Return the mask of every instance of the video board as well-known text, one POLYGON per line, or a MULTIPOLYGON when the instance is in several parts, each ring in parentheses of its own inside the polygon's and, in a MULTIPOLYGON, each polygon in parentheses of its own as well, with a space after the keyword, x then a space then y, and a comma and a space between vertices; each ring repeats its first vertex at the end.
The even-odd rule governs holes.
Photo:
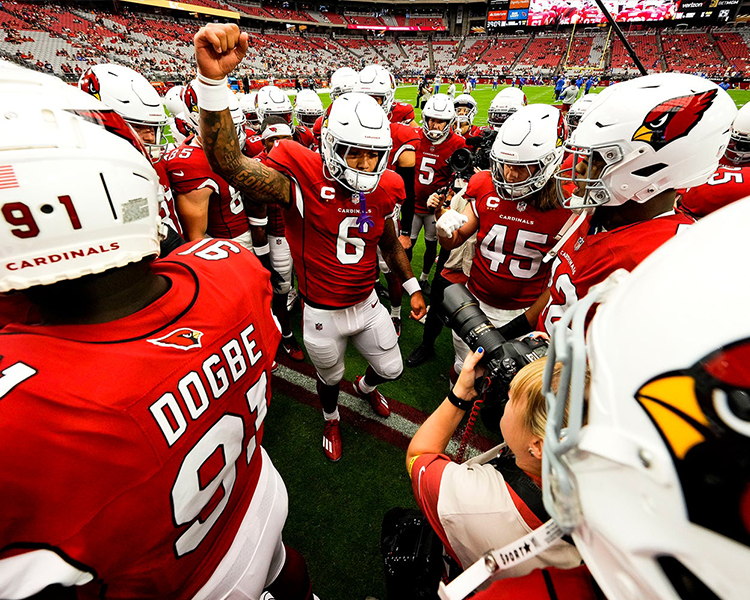
POLYGON ((530 2, 533 0, 491 0, 489 4, 488 20, 487 25, 489 29, 510 26, 524 26, 527 24, 530 2))
POLYGON ((728 22, 739 4, 740 0, 679 0, 676 12, 676 19, 683 20, 697 20, 721 23, 728 22))
MULTIPOLYGON (((607 22, 606 18, 594 0, 531 0, 528 12, 528 26, 580 25, 593 25, 607 22)), ((671 20, 676 19, 677 7, 680 2, 685 0, 604 0, 604 4, 612 16, 619 22, 647 22, 671 20)), ((722 1, 720 0, 705 0, 705 2, 722 1)))

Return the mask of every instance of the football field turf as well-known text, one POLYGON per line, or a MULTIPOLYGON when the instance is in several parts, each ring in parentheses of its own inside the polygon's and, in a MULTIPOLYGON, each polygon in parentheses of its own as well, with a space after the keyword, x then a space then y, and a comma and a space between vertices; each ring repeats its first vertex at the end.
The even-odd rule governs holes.
MULTIPOLYGON (((285 542, 301 551, 307 558, 316 594, 323 600, 363 600, 369 596, 385 600, 385 589, 379 545, 382 517, 393 506, 416 507, 405 467, 405 448, 417 425, 439 405, 448 390, 448 372, 453 360, 453 350, 449 331, 445 329, 437 341, 435 358, 416 368, 406 368, 398 381, 382 385, 380 389, 391 401, 392 415, 387 419, 377 418, 365 402, 351 395, 351 382, 365 371, 366 363, 351 345, 347 351, 344 387, 341 398, 343 457, 338 463, 330 463, 324 458, 321 444, 323 420, 315 390, 314 371, 308 359, 302 364, 294 364, 282 357, 283 366, 272 380, 273 397, 266 420, 263 444, 286 482, 289 495, 289 514, 284 535, 285 542)), ((421 342, 423 325, 404 317, 400 346, 404 357, 421 342)), ((495 93, 490 86, 480 86, 473 94, 480 104, 476 124, 486 124, 487 109, 495 93)), ((524 90, 530 103, 552 103, 552 87, 526 86, 524 90)), ((397 99, 415 104, 416 86, 405 86, 397 90, 397 99)), ((412 265, 417 276, 421 271, 424 245, 421 238, 415 249, 412 265)), ((477 428, 481 437, 473 442, 481 448, 492 442, 492 437, 480 424, 477 428)), ((301 342, 301 314, 297 306, 292 315, 295 333, 301 342)), ((739 106, 748 100, 750 92, 730 92, 739 106)), ((409 310, 405 298, 401 316, 407 317, 409 310)), ((329 98, 324 94, 324 106, 329 98)))

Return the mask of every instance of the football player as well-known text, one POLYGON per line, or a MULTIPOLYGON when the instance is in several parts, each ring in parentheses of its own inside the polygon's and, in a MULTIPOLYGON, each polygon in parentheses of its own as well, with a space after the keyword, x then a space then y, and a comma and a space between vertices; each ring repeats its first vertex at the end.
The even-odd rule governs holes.
POLYGON ((175 85, 168 91, 164 97, 163 102, 168 112, 168 125, 174 142, 166 145, 164 152, 170 151, 180 146, 187 137, 194 132, 191 125, 186 119, 184 115, 184 106, 182 96, 184 93, 185 86, 181 85, 175 85))
POLYGON ((105 106, 79 114, 61 108, 45 86, 0 79, 0 163, 14 182, 0 188, 0 293, 16 289, 39 309, 42 321, 34 325, 12 324, 0 332, 2 371, 0 390, 0 511, 0 598, 56 597, 80 597, 161 598, 259 598, 264 588, 281 598, 313 599, 304 559, 283 545, 281 534, 289 506, 284 483, 261 444, 270 394, 270 367, 280 335, 270 315, 270 279, 250 252, 228 240, 201 240, 157 262, 158 236, 160 181, 140 141, 121 117, 105 106))
POLYGON ((344 372, 344 353, 349 337, 369 363, 365 376, 356 379, 354 392, 369 402, 378 415, 385 418, 391 411, 376 385, 399 377, 403 367, 396 334, 387 311, 378 301, 373 285, 378 246, 389 266, 404 283, 404 287, 411 296, 412 317, 419 320, 427 310, 391 218, 397 202, 405 196, 401 178, 386 168, 391 142, 387 117, 370 96, 354 93, 339 97, 333 104, 322 131, 320 155, 288 140, 279 141, 269 154, 269 166, 242 157, 232 131, 230 114, 219 92, 225 78, 245 56, 249 38, 237 26, 212 24, 201 29, 195 36, 196 57, 201 80, 202 132, 211 136, 205 140, 214 166, 254 200, 278 204, 285 210, 284 217, 303 303, 303 341, 320 379, 318 387, 326 423, 323 438, 324 455, 330 460, 339 460, 342 451, 337 397, 344 372))
MULTIPOLYGON (((477 232, 476 248, 467 287, 478 300, 480 307, 496 327, 502 326, 521 314, 534 303, 546 287, 550 264, 541 260, 554 245, 556 238, 568 221, 571 213, 558 204, 553 177, 560 162, 566 133, 563 117, 558 109, 547 105, 538 104, 523 107, 508 118, 500 129, 490 152, 490 170, 477 173, 470 180, 464 196, 471 201, 462 214, 452 210, 445 211, 437 222, 438 239, 444 248, 453 250, 477 232)), ((469 347, 454 333, 455 361, 453 374, 459 374, 469 347)))
MULTIPOLYGON (((288 305, 288 298, 293 282, 292 258, 286 235, 282 210, 277 204, 267 204, 246 199, 246 207, 251 228, 253 247, 255 254, 272 275, 271 280, 274 293, 272 307, 281 327, 282 333, 281 347, 290 358, 297 361, 304 361, 304 354, 291 329, 288 305)), ((283 116, 271 115, 265 119, 261 126, 261 135, 265 145, 264 151, 253 158, 264 164, 269 164, 268 154, 277 141, 294 139, 291 130, 283 116)))
POLYGON ((707 183, 685 190, 681 190, 677 205, 679 209, 696 218, 701 218, 733 202, 750 195, 750 105, 745 104, 739 111, 733 123, 728 146, 717 170, 709 179, 707 183))
MULTIPOLYGON (((311 130, 304 125, 294 125, 294 108, 287 94, 277 86, 263 86, 258 92, 256 98, 256 109, 258 117, 261 121, 272 115, 280 116, 285 119, 292 132, 294 140, 307 148, 317 149, 317 142, 311 130)), ((264 142, 260 134, 248 139, 244 152, 248 157, 253 157, 264 151, 264 142)))
POLYGON ((522 107, 528 104, 526 96, 522 91, 514 87, 510 87, 504 89, 499 92, 492 101, 488 111, 488 126, 496 130, 503 124, 508 117, 522 107))
POLYGON ((565 143, 565 153, 572 155, 569 168, 558 172, 558 194, 566 207, 591 211, 592 234, 571 236, 553 260, 549 289, 527 313, 508 324, 503 332, 506 337, 515 337, 534 327, 549 332, 565 310, 617 268, 631 270, 659 246, 694 223, 694 219, 674 210, 676 190, 705 183, 714 172, 729 140, 729 131, 737 109, 728 94, 713 83, 697 76, 671 73, 645 76, 620 83, 606 91, 606 95, 585 113, 572 137, 565 143), (572 194, 566 191, 565 185, 574 186, 572 194))
POLYGON ((248 140, 259 133, 261 123, 257 113, 256 104, 257 92, 253 91, 242 95, 239 100, 241 108, 246 120, 246 132, 248 140))
POLYGON ((428 100, 422 112, 423 124, 419 134, 419 141, 416 148, 415 165, 415 193, 414 216, 410 232, 411 244, 413 248, 423 227, 424 228, 425 250, 423 258, 423 268, 419 279, 421 288, 427 296, 430 292, 429 275, 437 255, 437 238, 435 230, 435 208, 428 207, 427 200, 433 193, 449 184, 452 176, 452 170, 449 164, 449 159, 455 150, 466 147, 465 139, 454 132, 456 117, 452 99, 444 94, 436 94, 428 100))
POLYGON ((461 94, 454 99, 454 106, 456 117, 455 132, 465 138, 480 136, 482 135, 482 128, 473 124, 474 119, 478 111, 478 105, 475 99, 470 94, 461 94))
MULTIPOLYGON (((329 95, 331 103, 338 97, 343 94, 353 91, 355 85, 358 79, 358 72, 350 67, 341 67, 332 74, 330 80, 330 90, 329 95)), ((324 116, 323 114, 316 120, 312 130, 316 141, 320 146, 320 137, 324 116)), ((330 110, 330 104, 329 106, 325 114, 330 110)))
POLYGON ((298 123, 311 131, 318 118, 322 116, 325 112, 320 96, 312 89, 305 88, 299 91, 295 97, 294 106, 294 113, 298 123))
POLYGON ((568 135, 570 136, 577 127, 583 115, 592 105, 598 98, 598 94, 587 94, 575 101, 565 116, 566 123, 568 128, 568 135))
MULTIPOLYGON (((204 151, 201 135, 197 133, 187 138, 180 147, 170 152, 166 157, 166 168, 171 186, 175 193, 178 213, 188 240, 194 241, 208 236, 221 239, 231 239, 248 248, 252 248, 250 228, 240 192, 212 170, 204 151)), ((194 81, 189 83, 183 96, 186 114, 197 131, 199 126, 199 113, 194 81)), ((244 116, 233 93, 227 88, 227 101, 231 102, 233 125, 241 142, 245 136, 244 116)))
POLYGON ((156 91, 146 78, 130 68, 116 64, 100 64, 89 68, 80 78, 78 84, 79 88, 109 106, 131 125, 149 151, 152 163, 159 176, 163 191, 163 198, 160 202, 160 214, 162 221, 168 228, 168 235, 161 243, 161 253, 164 257, 184 242, 182 226, 177 216, 175 201, 170 186, 162 154, 167 142, 163 132, 167 124, 167 119, 161 99, 156 91))

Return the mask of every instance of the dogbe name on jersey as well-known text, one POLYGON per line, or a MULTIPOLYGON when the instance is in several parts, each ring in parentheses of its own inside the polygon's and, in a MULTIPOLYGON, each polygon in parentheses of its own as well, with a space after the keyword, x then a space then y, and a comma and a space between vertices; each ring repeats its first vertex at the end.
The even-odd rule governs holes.
MULTIPOLYGON (((155 402, 149 408, 168 446, 172 446, 188 429, 188 417, 195 422, 206 410, 212 400, 217 400, 229 390, 230 386, 239 382, 248 371, 248 363, 252 368, 263 355, 262 351, 258 349, 256 339, 251 335, 255 333, 255 325, 250 323, 240 334, 223 345, 219 352, 214 353, 204 360, 201 369, 209 385, 208 391, 197 371, 190 371, 178 381, 176 390, 166 392, 155 402)), ((167 345, 164 341, 174 334, 170 333, 163 338, 147 341, 160 345, 167 345)), ((191 347, 200 347, 199 341, 191 347)))

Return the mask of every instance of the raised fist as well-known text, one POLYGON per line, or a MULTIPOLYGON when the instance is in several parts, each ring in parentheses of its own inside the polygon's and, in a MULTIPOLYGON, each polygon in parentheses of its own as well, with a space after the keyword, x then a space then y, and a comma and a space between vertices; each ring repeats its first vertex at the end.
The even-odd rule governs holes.
POLYGON ((231 24, 209 24, 198 31, 194 37, 195 54, 199 73, 207 78, 218 80, 222 79, 234 70, 242 60, 248 48, 248 33, 241 33, 237 25, 231 24))

